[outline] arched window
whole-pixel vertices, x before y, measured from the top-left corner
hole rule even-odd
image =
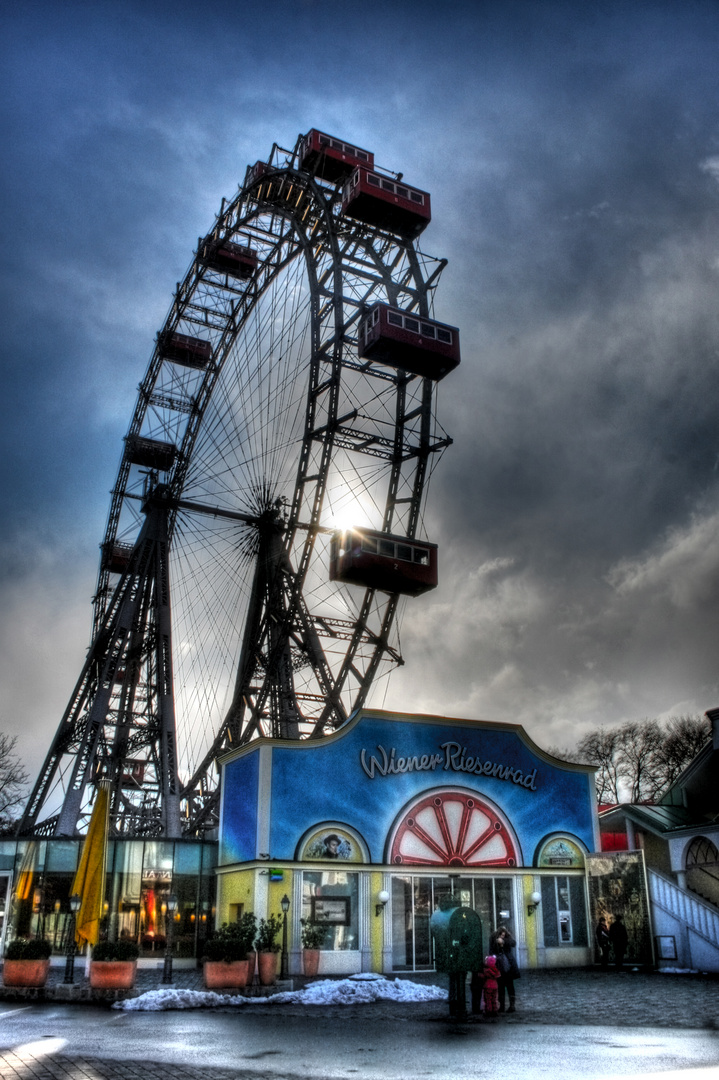
[[[511,867],[516,865],[517,857],[513,841],[506,826],[494,809],[475,795],[450,789],[432,792],[418,801],[404,814],[395,830],[390,847],[390,864],[397,865],[475,867],[484,866]]]
[[[719,862],[719,851],[712,841],[705,837],[700,836],[693,839],[687,849],[685,860],[685,865],[687,869],[696,866],[702,866],[707,867],[712,866],[716,867]]]

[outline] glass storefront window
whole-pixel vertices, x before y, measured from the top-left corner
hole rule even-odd
[[[143,954],[150,955],[164,951],[166,946],[166,916],[162,909],[171,891],[173,874],[173,846],[172,842],[154,841],[145,841],[144,848],[140,912],[140,944]]]
[[[578,876],[560,875],[554,877],[546,876],[541,879],[542,906],[541,913],[543,924],[545,946],[550,947],[566,946],[586,947],[588,942],[585,882],[583,878]]]
[[[129,841],[114,844],[114,872],[106,887],[106,892],[112,913],[109,931],[110,938],[138,942],[140,933],[142,894],[142,875],[144,842],[140,841]]]
[[[490,929],[490,934],[498,925],[506,925],[513,921],[512,882],[512,878],[493,878],[494,886],[494,924]]]
[[[321,951],[354,950],[359,949],[358,893],[358,874],[349,872],[348,871],[303,872],[302,917],[326,928],[326,937],[321,947]],[[342,902],[332,905],[333,898]]]
[[[412,899],[412,878],[395,876],[392,880],[391,908],[392,930],[392,965],[395,970],[413,969],[414,927],[414,911]]]
[[[567,877],[558,877],[555,879],[556,887],[556,899],[559,941],[562,944],[568,944],[572,942],[572,925],[569,880]]]
[[[453,896],[464,906],[473,908],[481,918],[484,946],[488,948],[489,936],[500,923],[512,927],[514,919],[513,879],[509,877],[466,878],[457,876],[429,877],[419,876],[392,877],[392,953],[394,970],[412,970],[431,969],[434,964],[433,945],[429,926],[431,915],[438,909],[443,898]]]
[[[150,956],[164,950],[167,930],[166,913],[161,909],[171,891],[178,897],[178,906],[173,925],[173,954],[182,957],[201,956],[205,937],[214,925],[216,843],[147,840],[128,841],[110,840],[107,846],[105,908],[100,929],[101,938],[130,940],[140,945],[144,955]],[[8,930],[13,937],[44,937],[58,954],[65,951],[71,926],[68,901],[83,842],[55,839],[46,841],[12,841],[0,846],[0,870],[13,870],[12,895],[7,897],[5,915]]]
[[[45,873],[52,872],[68,873],[74,876],[79,858],[80,845],[73,841],[62,841],[58,840],[48,844],[45,863]]]

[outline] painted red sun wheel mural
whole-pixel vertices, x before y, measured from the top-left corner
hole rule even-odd
[[[434,792],[414,804],[401,820],[391,845],[390,862],[396,865],[448,866],[453,867],[513,867],[517,861],[514,845],[507,829],[494,810],[475,796],[451,790]]]

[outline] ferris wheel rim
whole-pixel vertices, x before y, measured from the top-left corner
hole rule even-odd
[[[350,235],[353,241],[368,248],[377,262],[377,252],[369,237],[377,231],[339,221],[335,213],[338,197],[337,190],[332,194],[292,166],[274,170],[274,175],[294,180],[312,192],[313,203],[324,220],[326,234],[333,251],[335,321],[340,321],[336,334],[338,347],[349,322],[343,318],[343,298],[337,293],[343,272],[343,256],[340,250],[341,239]],[[220,361],[202,382],[202,405],[193,416],[192,427],[189,423],[177,456],[177,465],[167,479],[175,499],[180,500],[201,426],[225,362],[244,325],[241,319],[227,336],[227,328],[222,333],[222,341],[228,340]],[[203,268],[199,258],[202,243],[235,235],[239,226],[230,227],[239,207],[247,205],[257,184],[244,186],[220,216],[215,226],[200,244],[158,337],[158,342],[180,325],[185,308],[177,302],[181,295],[188,297],[194,294],[203,275]],[[273,273],[267,275],[261,288],[255,288],[244,318],[250,315],[287,263],[295,261],[303,256],[308,280],[317,282],[318,259],[313,254],[312,246],[298,227],[295,215],[285,207],[278,214],[294,233],[293,251],[286,264],[277,264]],[[131,464],[124,453],[113,492],[113,501],[102,546],[103,550],[117,541],[117,525],[125,500],[137,497],[127,490]],[[142,431],[150,399],[148,388],[155,385],[163,360],[158,343],[141,386],[126,439]],[[412,279],[418,307],[427,309],[426,285],[413,243],[391,237],[393,248],[403,247],[411,265]],[[295,487],[290,529],[304,528],[306,537],[305,550],[311,556],[316,534],[321,529],[316,520],[302,523],[296,506],[299,478]],[[378,272],[383,279],[388,298],[396,302],[398,290],[390,268],[380,260]],[[391,624],[397,605],[396,595],[386,603],[387,617],[382,629]],[[267,210],[259,200],[252,212],[242,219],[243,226]],[[349,325],[358,319],[362,309],[358,303]],[[101,566],[98,595],[103,593],[103,571]],[[276,249],[280,248],[287,238],[285,233],[277,240]],[[373,600],[367,591],[365,606]],[[385,507],[385,519],[389,512]]]

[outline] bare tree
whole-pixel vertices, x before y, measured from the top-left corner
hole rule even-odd
[[[658,752],[658,762],[662,777],[662,790],[666,790],[679,776],[712,736],[711,723],[705,715],[683,715],[669,718],[667,722],[667,730]]]
[[[657,801],[711,737],[711,725],[704,716],[676,716],[662,722],[656,719],[629,722],[617,728],[599,728],[588,733],[580,739],[575,751],[554,747],[549,751],[557,757],[585,762],[599,766],[595,777],[598,803],[616,803],[628,798],[632,802]]]
[[[629,801],[634,803],[654,801],[664,787],[658,758],[658,752],[664,736],[658,720],[645,718],[641,721],[627,723],[618,729],[620,742],[619,753],[619,774],[629,795]]]
[[[583,736],[577,747],[577,759],[599,767],[595,777],[598,803],[616,803],[620,801],[619,789],[621,774],[621,756],[622,742],[619,729],[610,729],[600,728]]]
[[[22,764],[21,760],[15,751],[17,737],[12,737],[0,731],[0,833],[9,831],[14,822],[16,816],[13,812],[21,806],[25,798],[28,775]]]

